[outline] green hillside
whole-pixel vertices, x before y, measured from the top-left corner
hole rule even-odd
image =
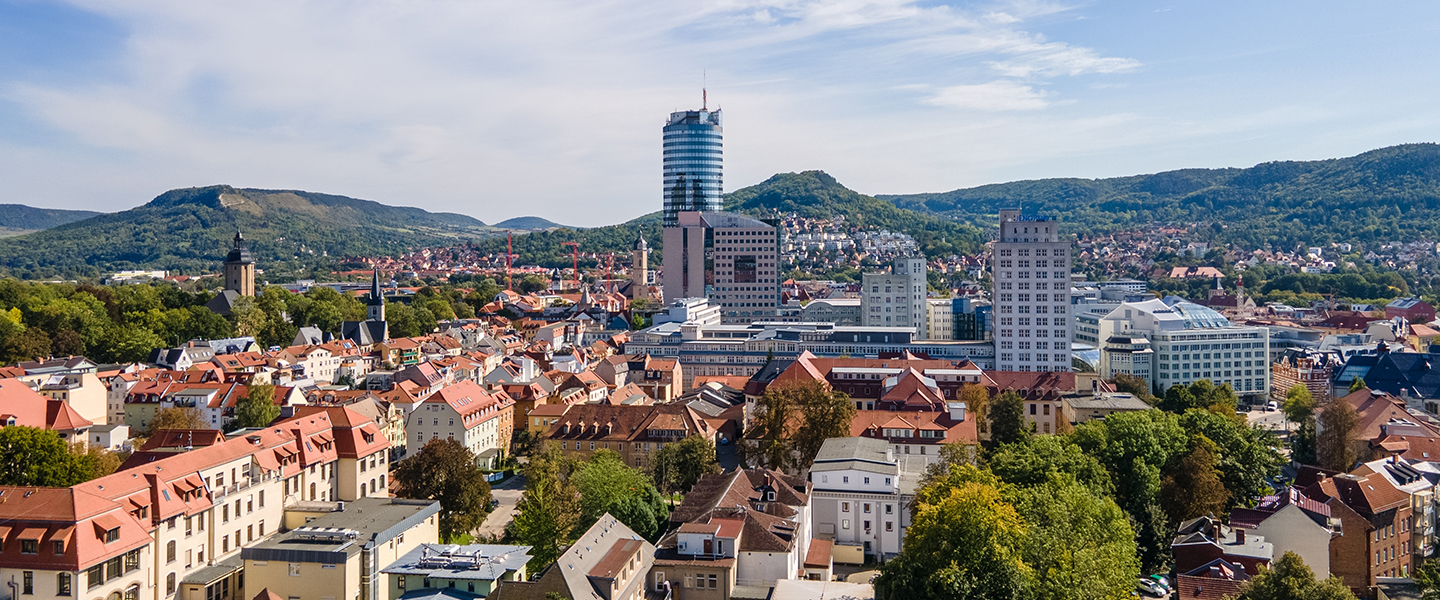
[[[794,213],[807,218],[827,218],[842,215],[854,225],[887,229],[911,234],[929,256],[976,252],[985,243],[985,233],[978,228],[900,208],[889,203],[846,188],[829,175],[820,171],[778,174],[759,184],[734,191],[724,197],[724,210],[760,217]],[[662,260],[661,213],[655,212],[619,225],[585,229],[565,228],[514,236],[513,247],[519,258],[517,264],[537,264],[551,268],[571,265],[570,248],[561,246],[564,241],[579,241],[581,252],[614,252],[621,257],[627,256],[639,231],[643,228],[648,245],[652,249],[651,264],[657,264]],[[479,244],[481,248],[491,252],[504,252],[506,240],[499,238]]]
[[[25,235],[0,240],[0,273],[26,278],[95,277],[121,269],[156,268],[189,273],[217,272],[237,229],[250,239],[253,253],[269,274],[301,273],[344,256],[391,254],[414,248],[452,244],[459,240],[493,235],[494,230],[469,216],[447,213],[431,213],[417,208],[389,206],[371,201],[302,191],[239,189],[224,185],[173,190],[138,208],[106,214]]]
[[[0,204],[0,237],[15,235],[46,229],[96,216],[103,213],[93,211],[38,208],[19,204]]]
[[[983,186],[941,193],[878,196],[898,206],[993,228],[999,208],[1017,206],[1029,213],[1059,216],[1067,230],[1078,233],[1110,231],[1154,223],[1202,222],[1216,224],[1215,239],[1259,248],[1268,244],[1280,248],[1336,242],[1360,243],[1399,240],[1440,239],[1440,145],[1426,143],[1389,147],[1346,158],[1304,162],[1271,162],[1244,169],[1190,169],[1108,179],[1041,179]]]
[[[501,229],[515,229],[538,230],[556,228],[565,226],[541,217],[533,216],[524,216],[508,219],[494,224],[494,227]]]

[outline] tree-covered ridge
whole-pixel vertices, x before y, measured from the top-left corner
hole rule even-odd
[[[0,229],[27,230],[37,230],[50,228],[90,218],[102,214],[94,211],[39,208],[18,204],[0,204]]]
[[[393,254],[414,248],[454,244],[458,240],[494,235],[494,230],[467,216],[448,213],[431,213],[418,208],[388,206],[372,201],[300,191],[237,189],[226,185],[168,191],[146,205],[116,213],[105,214],[23,236],[0,240],[0,273],[26,278],[95,277],[118,270],[143,268],[164,269],[186,273],[215,272],[229,250],[234,232],[242,230],[260,267],[274,273],[301,272],[343,256]]]
[[[895,206],[887,202],[850,190],[822,171],[807,171],[799,173],[780,173],[759,184],[737,190],[724,196],[724,210],[759,217],[770,217],[795,213],[804,218],[830,218],[843,216],[848,223],[865,228],[877,228],[906,233],[914,237],[926,254],[933,256],[978,252],[986,241],[985,233],[978,228]],[[564,228],[513,236],[513,248],[518,257],[516,264],[536,264],[553,268],[571,265],[570,250],[563,242],[579,242],[581,253],[617,253],[617,263],[626,260],[638,233],[643,230],[651,252],[650,263],[657,266],[662,260],[661,213],[654,212],[618,225],[586,229]],[[479,243],[486,252],[504,253],[506,241],[502,237]],[[582,266],[597,264],[594,260],[582,260]]]
[[[1000,209],[1019,206],[1027,213],[1059,216],[1065,228],[1074,232],[1106,232],[1158,222],[1211,222],[1225,225],[1219,239],[1255,247],[1292,247],[1298,244],[1317,245],[1332,242],[1367,242],[1440,238],[1440,145],[1429,143],[1389,147],[1346,158],[1315,161],[1287,161],[1263,163],[1246,169],[1187,169],[1147,175],[1101,179],[1040,179],[982,186],[939,193],[878,196],[899,206],[990,227]]]

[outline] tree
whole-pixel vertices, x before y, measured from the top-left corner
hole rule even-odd
[[[56,432],[24,426],[0,427],[0,485],[19,486],[66,487],[87,481],[91,473],[87,464],[71,453],[68,445]]]
[[[979,445],[960,442],[947,444],[942,444],[938,450],[938,459],[927,465],[920,485],[923,487],[947,476],[953,467],[964,465],[979,466],[980,450]]]
[[[770,386],[756,403],[754,423],[736,447],[743,462],[764,468],[785,471],[796,463],[792,453],[792,437],[797,425],[794,415],[798,409],[794,396],[781,390],[779,386]]]
[[[1237,506],[1250,506],[1262,496],[1270,494],[1272,489],[1268,482],[1280,473],[1281,467],[1287,462],[1278,450],[1279,442],[1267,429],[1249,426],[1229,413],[1223,414],[1206,410],[1191,409],[1179,418],[1179,425],[1189,433],[1202,435],[1213,444],[1210,450],[1229,498],[1226,508]]]
[[[1290,438],[1291,460],[1301,465],[1314,465],[1318,464],[1316,421],[1313,417],[1300,423]]]
[[[659,493],[643,473],[625,464],[619,454],[611,450],[601,450],[593,453],[589,461],[579,464],[570,477],[580,495],[580,520],[576,528],[585,530],[607,513],[611,514],[643,537],[650,538],[658,534],[669,513]]]
[[[1068,476],[1103,498],[1113,495],[1113,486],[1109,472],[1096,458],[1086,453],[1070,439],[1064,436],[1030,436],[1024,442],[1002,446],[987,455],[987,465],[994,474],[1006,483],[1023,486],[1040,486],[1060,475]]]
[[[990,410],[990,416],[991,442],[997,445],[1001,445],[1015,443],[1020,441],[1030,433],[1024,415],[1024,399],[1016,392],[1012,390],[1007,390],[995,399]]]
[[[1355,600],[1355,597],[1340,578],[1332,576],[1322,581],[1316,579],[1314,573],[1295,552],[1287,551],[1269,568],[1263,568],[1244,588],[1236,600]]]
[[[1440,559],[1428,559],[1414,573],[1413,580],[1422,591],[1422,599],[1433,600],[1440,596]]]
[[[123,455],[98,446],[91,445],[83,441],[79,441],[70,445],[70,452],[79,463],[81,468],[85,472],[84,480],[90,480],[109,475],[118,470],[128,455]]]
[[[1286,394],[1286,398],[1282,406],[1286,419],[1292,422],[1301,423],[1313,417],[1316,404],[1309,390],[1303,385],[1294,385]]]
[[[1342,399],[1337,399],[1326,406],[1318,418],[1318,434],[1316,442],[1316,454],[1321,467],[1336,471],[1348,471],[1359,458],[1352,439],[1359,425],[1359,418],[1352,404]]]
[[[914,516],[901,553],[884,565],[875,581],[877,600],[932,600],[959,598],[993,600],[1025,597],[1031,584],[1032,570],[1022,559],[1022,546],[1026,536],[1025,525],[1016,509],[1002,497],[995,476],[973,466],[963,465],[952,468],[947,476],[918,491],[913,506]]]
[[[40,327],[28,327],[19,333],[11,336],[5,340],[4,347],[0,349],[3,353],[6,364],[16,363],[22,361],[41,360],[51,355],[51,339]]]
[[[1155,398],[1151,390],[1151,386],[1142,378],[1137,376],[1126,373],[1120,373],[1115,375],[1113,382],[1117,391],[1128,393],[1132,394],[1138,398],[1152,405],[1155,405]]]
[[[1238,399],[1228,384],[1217,386],[1208,379],[1200,379],[1187,386],[1179,383],[1166,390],[1165,396],[1157,406],[1163,410],[1178,414],[1197,408],[1233,415],[1238,405]]]
[[[212,429],[199,409],[191,407],[173,407],[160,410],[150,422],[147,433],[152,436],[158,431],[168,429]]]
[[[817,382],[807,385],[787,387],[782,393],[795,394],[803,421],[794,435],[794,443],[800,465],[810,465],[826,439],[851,437],[851,426],[856,409],[849,396]]]
[[[1177,523],[1195,517],[1207,515],[1219,516],[1223,514],[1231,495],[1220,480],[1220,474],[1216,467],[1214,443],[1202,435],[1192,436],[1190,451],[1181,457],[1176,467],[1168,472],[1162,482],[1163,505],[1171,521]]]
[[[658,489],[668,494],[688,492],[703,475],[720,472],[714,444],[702,436],[692,435],[679,442],[667,444],[651,458],[651,475]]]
[[[253,385],[248,387],[248,395],[238,400],[235,411],[234,427],[240,428],[266,427],[280,416],[281,408],[274,403],[274,385]]]
[[[1166,412],[1154,410],[1112,414],[1103,419],[1082,423],[1071,437],[1080,448],[1098,460],[1111,474],[1117,504],[1129,514],[1135,524],[1139,552],[1144,570],[1149,573],[1164,570],[1169,561],[1173,530],[1161,506],[1162,474],[1174,459],[1188,450],[1189,435],[1180,425],[1176,416]]]
[[[1024,541],[1021,545],[1023,560],[1034,574],[1035,580],[1031,589],[1035,600],[1107,599],[1126,597],[1133,590],[1135,579],[1140,573],[1140,562],[1137,558],[1135,536],[1126,514],[1107,496],[1098,495],[1090,488],[1063,474],[1055,474],[1039,485],[1012,488],[1004,493],[1026,524]]]
[[[1362,389],[1366,389],[1367,386],[1363,378],[1356,376],[1348,388],[1348,393],[1353,393]]]
[[[985,386],[967,383],[962,385],[958,395],[958,400],[966,404],[967,408],[973,414],[980,431],[977,433],[988,433],[988,406],[990,399],[989,391]]]
[[[517,506],[518,513],[509,529],[517,539],[532,547],[529,567],[531,571],[538,572],[556,562],[579,519],[578,491],[568,479],[570,461],[561,454],[557,445],[549,441],[525,465],[526,488]]]
[[[442,540],[452,540],[475,529],[485,520],[491,498],[491,490],[482,470],[476,465],[474,454],[459,441],[435,438],[431,440],[416,454],[395,465],[392,477],[399,496],[404,498],[437,500],[441,506],[439,532]]]

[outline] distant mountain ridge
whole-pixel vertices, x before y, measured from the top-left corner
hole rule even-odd
[[[188,273],[217,272],[236,230],[244,233],[261,268],[281,273],[333,264],[333,258],[397,253],[416,248],[454,244],[460,240],[481,238],[495,234],[495,230],[468,216],[451,213],[432,213],[419,208],[394,206],[342,196],[291,190],[244,189],[220,185],[167,191],[146,204],[129,210],[95,216],[26,235],[0,240],[0,271],[24,277],[95,277],[117,270],[145,267]]]
[[[890,203],[850,190],[822,170],[776,174],[763,182],[725,194],[723,205],[725,210],[761,217],[795,214],[808,218],[829,218],[843,216],[853,225],[888,229],[913,235],[927,254],[938,256],[979,251],[985,243],[985,234],[981,229],[942,218],[896,207]],[[663,262],[662,215],[657,211],[617,225],[584,229],[564,228],[535,232],[513,238],[513,246],[520,264],[537,264],[550,267],[561,267],[571,264],[569,249],[560,244],[564,242],[579,241],[581,253],[613,253],[624,258],[628,255],[638,234],[643,231],[651,253],[651,265]],[[504,252],[505,240],[480,242],[481,248],[493,252]]]
[[[17,204],[0,204],[0,230],[22,231],[27,230],[43,230],[103,214],[95,211],[40,208]]]
[[[1019,181],[937,193],[876,196],[897,206],[993,228],[999,208],[1018,206],[1028,213],[1056,215],[1067,230],[1078,233],[1105,232],[1159,222],[1204,222],[1218,224],[1216,239],[1254,247],[1349,242],[1440,240],[1440,145],[1425,143],[1388,147],[1349,157],[1325,160],[1267,162],[1249,168],[1185,169],[1146,175],[1100,179],[1050,179]]]
[[[517,229],[540,230],[567,226],[537,216],[524,216],[508,219],[494,224],[494,227],[502,229]]]

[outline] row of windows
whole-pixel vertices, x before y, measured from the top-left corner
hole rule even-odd
[[[1018,325],[1024,327],[1031,325],[1031,317],[1001,317],[999,321],[1002,326]],[[1035,317],[1033,322],[1035,326],[1043,327],[1051,325],[1048,317]],[[1063,326],[1067,324],[1065,317],[1054,317],[1054,326]],[[1056,337],[1064,337],[1058,333]]]
[[[1026,338],[1031,336],[1031,330],[1027,329],[1012,330],[1010,329],[1000,329],[998,337],[1003,338],[1010,338],[1015,337]],[[1040,329],[1034,330],[1034,337],[1039,338],[1043,338],[1048,336],[1050,330]],[[1066,330],[1057,329],[1053,331],[1053,337],[1060,339],[1066,339]]]
[[[1035,341],[1032,349],[1030,341],[1020,341],[1016,342],[1008,341],[1001,341],[999,348],[1002,350],[1010,350],[1014,349],[1025,350],[1035,349],[1036,350],[1047,350],[1052,349],[1047,341]],[[1056,341],[1053,348],[1057,350],[1063,350],[1067,348],[1068,343],[1064,341]]]
[[[1067,311],[1067,305],[1063,304],[1058,304],[1051,307],[1044,305],[1038,305],[1033,307],[1034,314],[1045,314],[1053,311],[1054,314],[1065,314]],[[1032,307],[1027,305],[1016,305],[1001,304],[999,312],[1006,314],[1012,313],[1027,314],[1031,313]]]
[[[1065,354],[1056,353],[1054,354],[1038,353],[1033,355],[1035,362],[1069,362],[1069,357]],[[1005,353],[1001,353],[999,360],[1005,362],[1016,361],[1018,355],[1018,362],[1030,362],[1032,354],[1025,352],[1021,352],[1017,354]]]
[[[1064,257],[1068,253],[1067,249],[1061,248],[1053,249],[1053,252],[1045,248],[1037,248],[1034,254],[1037,257],[1043,257],[1049,255],[1056,257]],[[1013,250],[1013,256],[1026,257],[1030,256],[1030,249],[1022,248]],[[1012,249],[1004,248],[998,251],[1000,257],[1008,257],[1012,256]]]
[[[1023,268],[1031,268],[1031,261],[1027,260],[1012,261],[1007,259],[998,261],[1000,268],[1010,268],[1014,267]],[[1050,267],[1049,261],[1045,260],[1035,260],[1033,266],[1036,268],[1046,268]],[[1060,267],[1069,267],[1062,263],[1065,261],[1056,260],[1053,266]]]
[[[1015,289],[1023,291],[1030,290],[1032,283],[1028,282],[1003,282],[999,283],[999,290],[1005,291]],[[1034,290],[1045,290],[1050,289],[1050,282],[1033,282]],[[1063,290],[1068,291],[1068,283],[1055,282],[1053,289],[1058,291]]]
[[[1031,271],[1001,271],[1001,279],[1031,279]],[[1053,279],[1062,280],[1068,278],[1068,271],[1053,271]],[[1034,271],[1034,279],[1045,279],[1050,276],[1050,272],[1044,271]]]

